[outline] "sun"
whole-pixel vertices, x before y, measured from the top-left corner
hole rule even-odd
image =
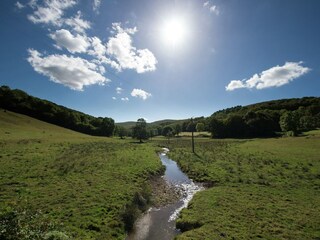
[[[183,44],[187,38],[188,32],[187,22],[182,18],[178,17],[172,17],[170,18],[165,20],[163,23],[161,30],[161,35],[163,40],[165,44],[172,47],[176,47]]]

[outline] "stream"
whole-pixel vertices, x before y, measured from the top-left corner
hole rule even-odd
[[[167,206],[158,208],[151,208],[139,218],[136,222],[133,230],[128,236],[125,240],[169,240],[173,238],[181,232],[175,228],[175,222],[181,210],[187,206],[189,202],[192,198],[195,193],[203,189],[203,187],[199,184],[194,183],[187,175],[183,173],[175,161],[171,160],[167,156],[168,149],[163,148],[163,152],[159,156],[162,164],[167,168],[163,177],[168,184],[172,184],[182,192],[182,198],[176,202]]]

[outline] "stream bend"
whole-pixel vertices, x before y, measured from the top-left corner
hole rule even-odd
[[[163,147],[163,152],[159,156],[162,163],[166,168],[163,178],[166,180],[167,184],[173,185],[176,189],[180,191],[182,197],[176,202],[167,206],[158,208],[151,208],[138,219],[135,224],[134,229],[128,236],[126,240],[169,240],[173,238],[181,232],[175,228],[175,221],[179,215],[180,211],[187,206],[190,201],[195,193],[204,189],[202,185],[194,182],[190,179],[189,179],[187,175],[183,173],[175,161],[171,160],[167,156],[169,149]]]

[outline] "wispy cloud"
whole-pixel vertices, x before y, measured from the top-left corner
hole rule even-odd
[[[99,11],[100,6],[101,4],[101,0],[93,0],[93,10],[98,13]]]
[[[33,9],[35,9],[37,5],[37,0],[30,0],[28,3],[29,6]]]
[[[18,1],[15,3],[15,5],[18,9],[22,9],[25,8],[25,5],[24,5]]]
[[[113,100],[117,100],[117,98],[116,97],[112,97]]]
[[[127,29],[122,28],[120,23],[113,23],[112,29],[115,34],[116,35],[110,38],[107,44],[107,54],[114,58],[114,59],[119,65],[121,69],[134,69],[138,73],[143,73],[149,71],[154,71],[156,68],[157,61],[155,57],[151,51],[147,49],[136,49],[132,44],[132,40],[131,36],[137,32],[137,28],[125,28]]]
[[[49,24],[56,26],[61,26],[63,22],[62,19],[63,13],[64,15],[64,10],[73,6],[77,3],[75,0],[44,0],[43,5],[39,5],[36,1],[31,1],[30,5],[35,9],[36,9],[32,14],[28,15],[28,19],[34,23],[38,23]]]
[[[121,94],[123,90],[122,88],[118,87],[116,89],[116,93],[119,94]]]
[[[29,48],[29,56],[27,60],[31,64],[35,71],[50,78],[51,81],[62,84],[74,90],[78,90],[79,91],[83,90],[83,87],[95,84],[103,85],[110,81],[102,75],[99,71],[99,66],[82,58],[56,54],[52,55],[44,56],[37,51]]]
[[[129,101],[129,98],[128,97],[125,97],[121,98],[121,101],[125,101],[125,102]]]
[[[144,100],[145,100],[150,97],[152,96],[152,94],[145,91],[141,89],[133,89],[131,93],[131,96],[134,97],[138,97]]]
[[[206,1],[205,3],[204,1],[203,7],[209,10],[209,12],[214,14],[219,15],[220,13],[220,12],[217,6],[212,3],[210,2],[212,1]]]
[[[287,62],[282,66],[278,65],[262,72],[258,74],[254,74],[250,79],[238,80],[232,80],[226,87],[226,91],[232,91],[236,89],[245,88],[252,89],[250,88],[255,88],[259,90],[272,87],[279,87],[289,83],[295,79],[309,72],[311,69],[307,67],[303,67],[302,64],[304,62]]]
[[[74,30],[79,33],[83,33],[86,31],[84,30],[90,29],[91,25],[91,23],[89,21],[82,19],[82,16],[81,11],[78,11],[76,16],[74,17],[68,18],[64,20],[64,23],[70,27]]]

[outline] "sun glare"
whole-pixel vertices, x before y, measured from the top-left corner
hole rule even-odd
[[[167,19],[163,24],[161,34],[164,42],[168,45],[173,47],[177,47],[177,46],[182,44],[186,39],[188,31],[187,30],[187,25],[184,19],[176,17],[172,17],[174,18]]]

